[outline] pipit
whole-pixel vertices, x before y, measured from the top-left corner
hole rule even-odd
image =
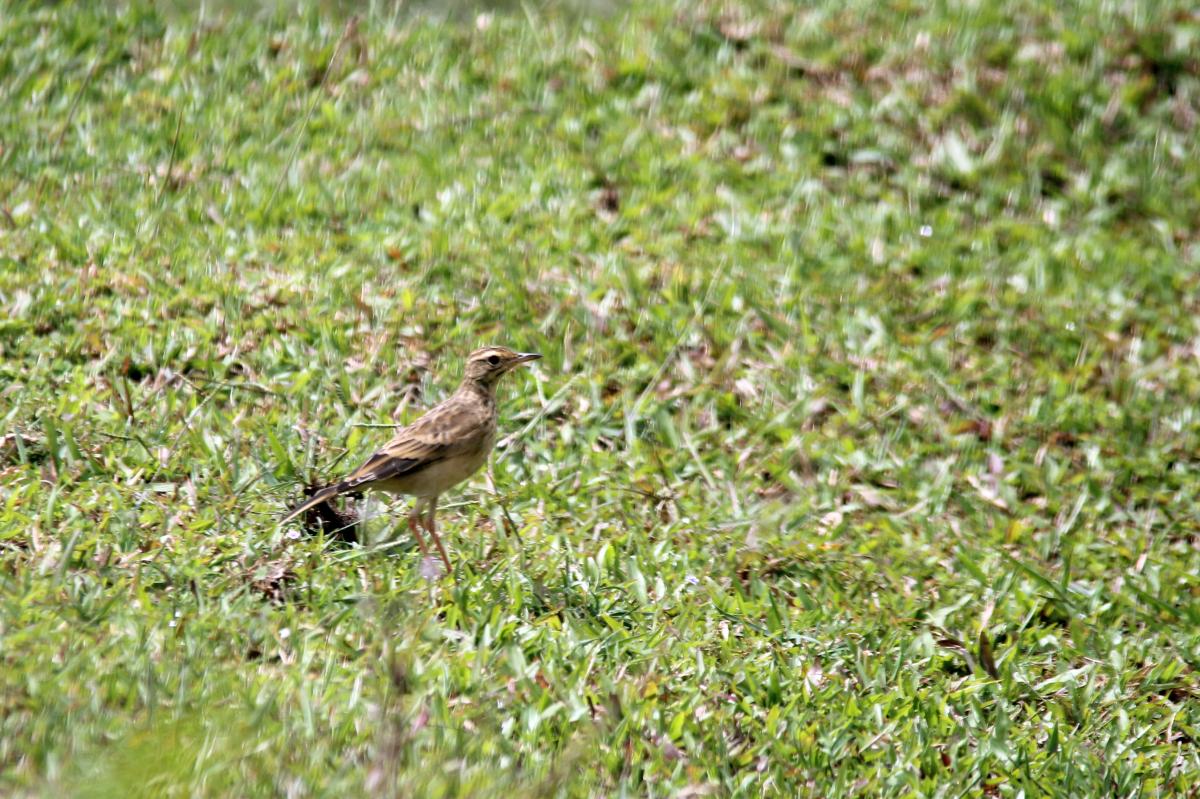
[[[322,489],[287,514],[280,522],[285,523],[308,510],[341,494],[371,490],[416,496],[409,517],[409,527],[423,554],[428,556],[429,552],[419,528],[423,525],[434,540],[448,573],[452,568],[446,550],[437,532],[434,519],[439,495],[471,476],[483,465],[494,444],[497,425],[495,386],[501,376],[518,366],[540,358],[539,353],[520,353],[504,347],[487,347],[473,351],[468,357],[464,379],[454,394],[411,424],[400,429],[391,441],[345,478]]]

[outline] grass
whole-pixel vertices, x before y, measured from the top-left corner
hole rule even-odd
[[[326,5],[171,8],[6,3],[0,20],[0,793],[22,796],[1193,796],[1200,777],[1200,272],[1200,17],[1185,3],[847,4],[821,1],[803,8],[781,3],[460,9],[444,18],[374,4],[354,20]],[[483,473],[443,503],[442,525],[458,561],[457,583],[423,581],[399,504],[370,521],[366,545],[287,536],[275,523],[302,485],[352,465],[388,436],[378,425],[411,419],[452,389],[467,350],[490,341],[545,352],[543,364],[501,388],[504,443]]]

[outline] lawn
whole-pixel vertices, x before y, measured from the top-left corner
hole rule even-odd
[[[989,797],[1195,795],[1200,759],[1200,16],[1188,2],[815,3],[703,3],[634,5],[364,6],[355,17],[338,4],[0,5],[0,794],[19,796]],[[365,501],[363,539],[354,545],[277,524],[306,484],[341,474],[454,388],[467,351],[494,342],[547,356],[500,385],[502,440],[485,470],[443,499],[439,522],[457,566],[453,578],[425,579],[401,502]]]

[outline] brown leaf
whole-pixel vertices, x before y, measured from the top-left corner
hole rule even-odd
[[[836,411],[833,405],[827,400],[823,398],[816,398],[809,403],[806,410],[807,416],[802,425],[802,429],[807,430],[813,430],[820,426],[825,419]]]
[[[430,714],[427,706],[422,705],[421,710],[411,722],[409,730],[409,735],[414,735],[426,727],[430,718]]]
[[[41,442],[29,436],[18,433],[10,433],[0,437],[0,461],[16,462],[21,450],[32,450],[40,453],[41,447]]]
[[[894,509],[895,503],[885,495],[871,487],[863,485],[855,485],[853,490],[862,500],[868,507],[875,508]]]
[[[717,21],[717,28],[721,35],[728,40],[737,44],[744,44],[758,35],[762,28],[761,23],[756,20],[743,20],[731,15],[724,15]]]
[[[999,679],[998,671],[994,659],[991,643],[986,631],[981,629],[979,637],[979,658],[982,666],[989,676],[995,679]]]
[[[982,499],[997,508],[1006,512],[1010,510],[1008,503],[1001,497],[996,489],[984,484],[977,476],[969,474],[966,477],[967,482],[976,490]]]
[[[993,431],[993,426],[989,420],[983,419],[969,419],[953,427],[952,430],[955,434],[970,433],[974,435],[981,441],[986,442],[991,440]]]
[[[687,759],[686,753],[672,742],[666,735],[661,735],[657,742],[664,759],[670,762],[674,762]]]
[[[790,70],[815,78],[821,79],[830,77],[834,74],[830,69],[803,57],[785,45],[777,44],[770,48],[771,54]]]
[[[290,559],[286,557],[275,560],[270,560],[264,557],[245,568],[245,579],[255,589],[271,600],[277,602],[283,599],[288,585],[295,580],[296,576],[291,567]]]

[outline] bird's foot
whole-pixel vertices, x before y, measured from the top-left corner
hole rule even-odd
[[[421,558],[418,571],[421,577],[428,581],[434,581],[438,580],[446,573],[443,564],[439,558],[430,556],[425,556]]]

